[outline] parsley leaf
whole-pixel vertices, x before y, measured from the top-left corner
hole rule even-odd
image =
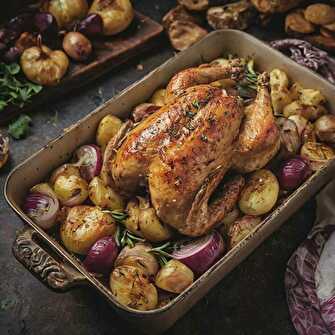
[[[22,114],[19,118],[9,125],[8,129],[8,133],[15,139],[20,139],[26,136],[30,129],[31,119],[29,116]]]
[[[13,63],[8,65],[4,63],[0,63],[0,111],[4,109],[11,104],[23,107],[25,103],[29,101],[32,96],[38,93],[42,90],[42,86],[33,83],[27,80],[21,76],[21,69],[18,63]]]

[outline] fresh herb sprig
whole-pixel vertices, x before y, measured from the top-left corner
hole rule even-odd
[[[17,140],[27,136],[30,130],[30,126],[32,121],[30,117],[28,115],[22,114],[15,121],[10,124],[8,128],[8,132],[13,138]]]
[[[257,82],[259,74],[259,73],[255,71],[254,66],[254,61],[255,60],[251,59],[246,63],[244,74],[242,79],[238,82],[237,87],[239,96],[245,99],[255,98],[257,91]]]
[[[117,229],[115,235],[115,239],[118,246],[122,248],[126,246],[133,248],[136,243],[139,242],[145,242],[145,239],[142,238],[134,235],[121,224],[118,224]]]
[[[157,246],[148,251],[155,255],[157,259],[161,266],[163,266],[167,263],[169,259],[173,258],[171,254],[171,253],[174,249],[174,244],[170,242],[168,242],[160,246]]]
[[[10,64],[0,63],[0,112],[4,109],[9,105],[16,105],[22,107],[30,100],[32,96],[38,93],[42,90],[42,86],[38,85],[26,80],[21,74],[21,69],[18,63],[14,63]]]

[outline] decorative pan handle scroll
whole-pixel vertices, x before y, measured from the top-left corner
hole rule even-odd
[[[73,287],[83,283],[87,280],[83,275],[73,268],[66,264],[62,263],[62,264],[57,261],[51,256],[40,246],[34,241],[34,237],[38,233],[31,228],[25,227],[24,229],[18,232],[12,248],[13,253],[17,260],[25,266],[30,272],[47,286],[52,289],[59,292],[63,292]]]

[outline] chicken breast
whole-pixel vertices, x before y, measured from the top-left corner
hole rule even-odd
[[[243,184],[242,179],[236,180],[225,191],[220,200],[216,200],[214,204],[210,204],[210,198],[231,165],[234,148],[234,142],[237,138],[243,114],[242,104],[238,98],[226,96],[222,90],[215,89],[211,99],[195,114],[191,116],[187,124],[181,130],[177,141],[173,141],[155,156],[148,168],[149,176],[149,189],[152,203],[160,219],[165,223],[177,229],[180,233],[190,236],[199,236],[206,233],[222,220],[235,204]],[[194,89],[199,95],[201,91],[213,91],[207,86],[195,86]]]

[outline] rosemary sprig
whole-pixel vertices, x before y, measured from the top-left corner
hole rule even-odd
[[[128,218],[128,214],[127,213],[115,210],[103,210],[104,213],[106,213],[110,214],[113,218],[113,219],[119,223],[124,223],[122,222]]]
[[[163,245],[152,248],[149,252],[155,255],[157,259],[161,266],[163,266],[172,258],[173,258],[170,252],[174,250],[174,244],[170,242],[168,242],[164,244]]]
[[[247,63],[245,67],[245,69],[243,79],[238,82],[237,87],[239,94],[242,98],[247,99],[252,98],[256,96],[257,86],[258,75],[259,75],[254,69],[254,60],[250,59]]]
[[[118,246],[122,248],[126,246],[129,246],[130,248],[134,247],[135,243],[138,242],[145,242],[145,239],[142,238],[134,235],[122,225],[120,224],[118,224],[117,229],[115,235],[115,239]]]

